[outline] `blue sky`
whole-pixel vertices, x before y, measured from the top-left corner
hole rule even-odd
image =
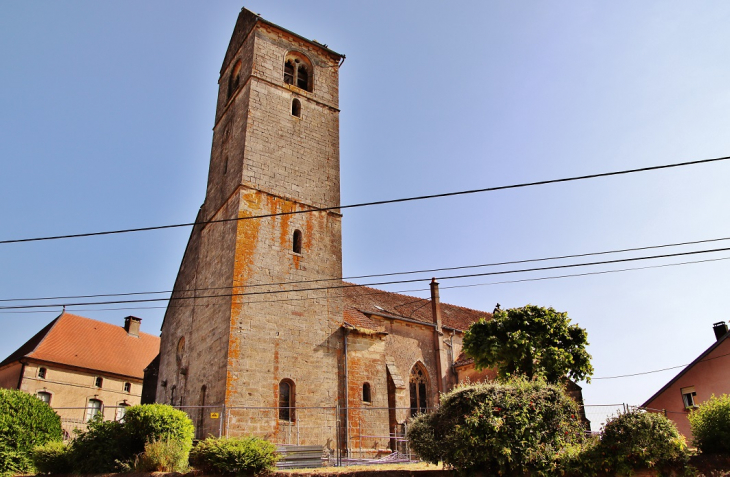
[[[730,155],[730,29],[730,4],[723,2],[435,2],[250,1],[244,5],[269,20],[348,55],[340,73],[342,204],[494,186],[657,165]],[[215,2],[166,1],[90,2],[5,2],[0,5],[0,205],[0,240],[192,221],[204,197],[219,69],[241,2],[220,0]],[[729,162],[460,197],[347,210],[342,222],[345,276],[478,264],[728,237]],[[727,321],[728,260],[532,282],[484,285],[492,282],[730,257],[729,251],[687,257],[558,271],[441,281],[443,301],[488,311],[499,301],[503,308],[534,304],[562,310],[588,331],[596,377],[635,373],[686,364],[713,343],[712,322]],[[0,299],[170,290],[189,234],[188,228],[163,231],[0,246]],[[583,386],[587,404],[642,403],[675,374],[671,371],[630,378],[594,381]],[[5,357],[61,311],[55,308],[41,312],[1,312],[0,354]],[[78,314],[119,324],[128,313],[143,317],[142,331],[159,333],[164,301],[126,310],[103,310],[120,305],[74,308]],[[730,241],[663,250],[673,252],[729,247]],[[648,251],[604,257],[611,259],[654,254]],[[428,288],[424,285],[392,286],[394,291]]]

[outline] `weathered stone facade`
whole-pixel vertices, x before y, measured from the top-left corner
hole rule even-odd
[[[243,9],[239,17],[221,71],[206,199],[200,210],[183,259],[163,325],[156,400],[186,407],[198,426],[198,436],[256,434],[280,443],[315,444],[372,454],[396,447],[392,436],[412,414],[437,406],[439,392],[448,390],[458,381],[453,362],[461,350],[462,329],[486,313],[438,303],[437,294],[432,301],[342,283],[339,147],[338,70],[344,57],[313,41],[306,40]],[[193,406],[219,406],[224,412],[216,417]]]
[[[163,326],[157,400],[178,405],[224,404],[229,409],[244,407],[278,407],[280,383],[285,380],[294,387],[297,407],[333,407],[342,405],[338,379],[342,356],[342,298],[333,290],[279,293],[284,290],[322,287],[321,283],[286,284],[341,277],[341,239],[339,205],[338,66],[342,56],[269,23],[249,11],[242,10],[222,68],[206,199],[198,216],[199,225],[192,232]],[[257,433],[282,441],[295,419],[251,419],[248,411],[231,412],[226,424],[228,434]],[[287,84],[284,79],[285,62],[290,58],[295,66],[305,65],[308,84]],[[221,424],[204,415],[199,435],[215,434]],[[336,438],[331,431],[301,436],[300,444]],[[298,115],[293,114],[293,101],[298,101]],[[332,210],[309,212],[324,207]],[[271,217],[244,219],[262,215]]]

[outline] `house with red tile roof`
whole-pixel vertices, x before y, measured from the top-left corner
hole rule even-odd
[[[691,441],[692,436],[689,421],[687,416],[704,401],[715,395],[730,394],[730,336],[727,325],[724,321],[713,324],[716,341],[645,402],[641,404],[643,408],[664,412],[667,417],[675,422],[679,431]]]
[[[130,316],[125,318],[124,326],[119,326],[64,312],[0,363],[0,388],[19,389],[37,396],[51,405],[66,422],[85,422],[98,413],[103,413],[105,419],[121,418],[126,406],[139,404],[142,390],[143,370],[158,355],[160,338],[140,331],[141,318]]]

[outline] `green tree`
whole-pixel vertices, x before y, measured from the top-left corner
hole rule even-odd
[[[551,383],[557,383],[566,376],[576,381],[585,379],[589,382],[593,369],[590,363],[591,357],[585,349],[588,344],[586,331],[576,325],[571,325],[567,313],[548,308],[528,305],[523,307],[504,310],[496,309],[491,320],[482,319],[471,325],[465,335],[463,349],[466,354],[474,358],[476,367],[480,369],[496,367],[500,378],[504,379],[521,375],[531,379],[535,377],[542,377]]]

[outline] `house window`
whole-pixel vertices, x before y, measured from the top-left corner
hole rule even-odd
[[[370,384],[366,382],[366,383],[363,384],[363,388],[362,399],[363,402],[372,403],[371,392],[371,388]]]
[[[291,52],[286,57],[284,65],[284,83],[292,85],[309,92],[313,91],[313,70],[312,65],[307,57],[299,53]]]
[[[421,413],[426,412],[427,408],[427,386],[428,380],[427,373],[423,366],[419,363],[415,364],[410,373],[409,383],[410,393],[410,410],[411,416],[415,416]]]
[[[126,409],[129,405],[125,402],[123,402],[118,404],[116,409],[115,416],[115,420],[119,422],[122,421],[126,413]]]
[[[131,383],[129,382],[125,382],[124,385],[123,390],[124,388],[124,392],[131,392]]]
[[[87,404],[85,420],[88,422],[101,413],[102,406],[102,402],[97,399],[89,399]]]
[[[41,391],[37,393],[37,397],[42,401],[50,405],[51,398],[51,394],[45,391]]]
[[[294,253],[301,254],[302,250],[302,232],[298,229],[294,231],[293,236],[293,242],[292,249]]]
[[[47,370],[45,367],[40,367],[38,370],[38,378],[40,379],[44,379],[46,378]]]
[[[228,87],[228,92],[227,97],[229,100],[239,87],[240,83],[241,60],[237,61],[232,70],[229,78]]]
[[[103,384],[103,378],[101,377],[96,377],[95,380],[95,386],[99,388],[101,388]]]
[[[279,385],[279,419],[284,421],[295,422],[295,387],[294,382],[288,379],[283,379]]]
[[[687,409],[696,407],[696,397],[695,386],[681,388],[681,392],[684,405]]]
[[[292,105],[291,114],[294,116],[301,118],[301,103],[298,98],[297,100],[296,98],[292,100]]]

